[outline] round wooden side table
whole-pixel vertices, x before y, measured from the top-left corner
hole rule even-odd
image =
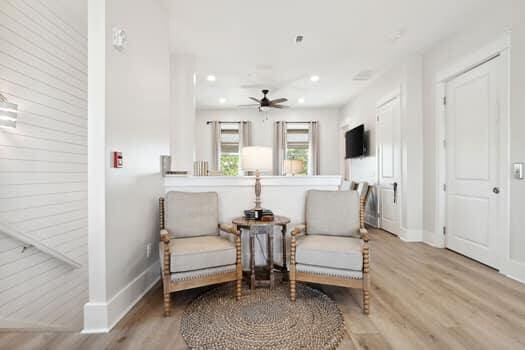
[[[280,226],[282,235],[282,246],[283,250],[282,254],[283,260],[283,264],[279,268],[283,273],[287,273],[286,254],[286,234],[287,226],[290,222],[289,218],[282,216],[274,216],[274,220],[272,221],[249,220],[243,217],[239,217],[232,220],[232,223],[240,229],[244,229],[249,230],[250,234],[249,236],[250,242],[249,241],[250,253],[250,288],[254,289],[256,285],[256,282],[269,283],[271,289],[274,287],[274,271],[273,250],[273,231],[274,226]],[[267,246],[268,254],[267,259],[267,263],[269,271],[269,280],[266,281],[262,280],[256,281],[255,270],[255,239],[258,231],[257,228],[265,225],[268,229],[265,231],[268,233]]]

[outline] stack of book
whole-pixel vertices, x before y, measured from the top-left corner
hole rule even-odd
[[[252,209],[248,210],[244,210],[244,217],[249,220],[258,220],[267,222],[272,221],[274,220],[274,216],[272,211],[267,209],[258,210]]]

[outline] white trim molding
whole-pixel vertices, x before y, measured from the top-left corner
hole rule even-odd
[[[419,242],[423,241],[423,231],[421,230],[409,229],[401,227],[401,233],[399,237],[402,241],[407,242]]]
[[[115,295],[111,299],[106,302],[88,302],[84,307],[84,328],[81,332],[86,334],[103,333],[107,333],[142,299],[145,294],[159,282],[160,278],[160,262],[157,261],[135,278]]]

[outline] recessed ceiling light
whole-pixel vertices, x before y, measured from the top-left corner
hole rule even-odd
[[[207,79],[207,81],[211,82],[215,82],[216,80],[216,76],[214,75],[208,75],[206,79]]]
[[[220,104],[222,104],[226,103],[227,99],[226,101],[226,98],[220,98],[219,100]]]
[[[302,97],[298,99],[298,103],[303,104],[305,102],[305,98]]]
[[[317,75],[312,75],[310,78],[311,81],[314,82],[318,82],[320,79],[321,78]]]

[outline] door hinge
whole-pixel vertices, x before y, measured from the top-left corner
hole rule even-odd
[[[447,185],[445,184],[443,184],[443,191],[446,192],[447,190]]]
[[[379,115],[376,116],[376,121],[379,122]]]
[[[444,96],[442,102],[443,100],[443,105],[447,105],[447,98],[448,97]]]
[[[445,138],[444,140],[443,138],[442,144],[443,142],[443,148],[446,148],[447,143]]]
[[[443,226],[443,235],[446,235],[447,230],[446,232],[446,228],[447,227]]]

